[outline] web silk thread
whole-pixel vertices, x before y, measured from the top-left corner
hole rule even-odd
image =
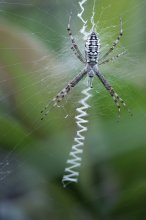
[[[87,24],[87,20],[84,20],[82,16],[84,12],[85,8],[84,10],[84,5],[87,1],[88,0],[83,0],[78,2],[81,10],[81,12],[76,15],[79,17],[83,24],[82,28],[80,29],[80,33],[82,33],[84,37],[83,38],[85,41],[88,35],[88,32],[86,32],[87,25],[85,24]]]
[[[85,97],[78,102],[82,105],[80,107],[76,109],[77,113],[78,113],[75,117],[77,126],[78,128],[74,141],[75,142],[71,149],[70,154],[69,152],[70,159],[67,160],[67,163],[69,166],[65,168],[65,173],[62,180],[64,188],[65,187],[70,183],[73,182],[78,183],[79,171],[75,169],[81,166],[82,157],[80,156],[83,154],[83,150],[82,148],[84,145],[85,135],[83,134],[86,130],[87,132],[87,126],[88,120],[84,118],[87,116],[88,116],[87,111],[87,110],[90,106],[87,103],[88,100],[91,96],[90,92],[91,88],[87,88],[82,91],[82,95],[83,93]]]

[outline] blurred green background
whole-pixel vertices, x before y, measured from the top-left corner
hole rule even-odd
[[[115,62],[104,66],[100,69],[118,93],[124,100],[133,113],[132,118],[123,107],[120,120],[117,124],[117,110],[111,98],[97,79],[94,79],[94,87],[92,91],[92,97],[89,101],[91,107],[88,111],[89,115],[88,131],[86,135],[82,165],[80,169],[79,184],[70,184],[64,189],[61,181],[76,130],[75,118],[78,101],[84,96],[80,93],[86,86],[83,80],[69,96],[66,103],[64,101],[65,108],[54,108],[42,122],[40,112],[47,102],[74,77],[83,66],[78,61],[70,49],[70,42],[66,29],[70,12],[72,11],[72,18],[71,22],[72,30],[78,44],[84,49],[83,37],[79,31],[83,24],[76,15],[81,11],[78,1],[59,0],[13,1],[0,1],[0,105],[0,220],[44,220],[48,219],[59,220],[67,219],[72,220],[91,220],[95,219],[104,220],[110,219],[123,220],[131,220],[146,219],[145,205],[146,201],[146,88],[146,65],[146,17],[146,0],[118,0],[97,0],[95,10],[95,20],[101,41],[101,52],[105,52],[119,33],[119,18],[122,17],[124,34],[117,48],[112,55],[116,54],[126,49],[128,53]],[[88,20],[88,31],[91,27],[90,21],[94,1],[88,0],[85,6],[84,18]],[[67,112],[69,116],[65,118]]]

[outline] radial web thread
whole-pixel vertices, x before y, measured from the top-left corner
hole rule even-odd
[[[69,158],[70,157],[67,161],[68,166],[65,169],[65,173],[62,180],[63,186],[66,187],[69,183],[74,182],[78,183],[79,171],[76,169],[81,166],[81,162],[82,158],[81,156],[83,152],[83,149],[85,137],[84,132],[87,131],[87,127],[86,125],[88,122],[88,120],[84,118],[87,116],[88,116],[87,111],[87,110],[90,106],[87,103],[87,101],[91,96],[90,92],[91,88],[87,88],[82,91],[82,94],[86,95],[85,96],[85,97],[79,101],[80,107],[76,109],[77,113],[76,117],[75,115],[76,122],[78,129],[76,135],[74,139],[74,143],[69,154]]]

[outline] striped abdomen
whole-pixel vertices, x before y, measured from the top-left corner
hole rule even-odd
[[[89,36],[85,44],[85,50],[86,62],[89,63],[96,63],[98,62],[99,52],[100,46],[99,39],[96,34],[95,32],[92,32]]]

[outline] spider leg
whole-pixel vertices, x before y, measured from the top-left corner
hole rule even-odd
[[[122,18],[120,18],[120,32],[117,38],[113,43],[112,47],[110,47],[110,49],[98,60],[101,60],[107,57],[114,49],[117,45],[123,35],[122,24]]]
[[[99,61],[99,65],[101,65],[111,62],[113,62],[121,56],[126,54],[126,51],[121,52],[123,53],[118,54],[115,56],[108,59],[104,60],[100,62]]]
[[[69,21],[67,29],[69,35],[72,43],[72,47],[71,48],[74,52],[77,57],[81,62],[85,63],[85,61],[84,57],[80,51],[76,43],[71,31],[70,24],[71,19],[71,15],[70,14]]]
[[[61,90],[53,99],[49,102],[41,112],[43,115],[41,119],[42,121],[46,115],[47,117],[47,115],[53,107],[57,106],[57,104],[58,104],[63,100],[66,95],[68,95],[68,94],[72,88],[76,86],[81,79],[87,74],[87,67],[85,67],[75,78],[68,83],[66,87]]]
[[[120,107],[121,109],[120,102],[126,109],[126,105],[122,98],[116,93],[112,87],[105,78],[98,70],[98,69],[96,70],[95,68],[95,72],[97,76],[100,80],[106,89],[109,93],[113,99],[117,107],[119,112],[119,117],[120,115]],[[132,115],[129,109],[128,108],[128,112]]]
[[[85,62],[81,56],[77,53],[76,49],[72,46],[71,49],[72,49],[74,53],[77,57],[82,63],[86,63]]]

